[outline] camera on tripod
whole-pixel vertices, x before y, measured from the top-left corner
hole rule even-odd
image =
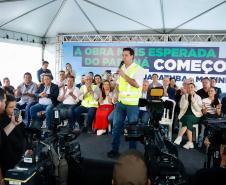
[[[129,124],[124,127],[124,133],[126,140],[137,140],[141,141],[144,145],[145,153],[144,151],[144,156],[146,160],[148,168],[150,169],[150,176],[153,183],[157,185],[162,184],[185,184],[185,173],[183,165],[177,157],[178,153],[177,149],[174,144],[169,141],[165,136],[166,134],[163,127],[159,123],[162,117],[165,104],[162,98],[165,90],[161,87],[157,87],[155,88],[151,88],[148,94],[147,99],[140,99],[139,106],[146,106],[149,113],[149,120],[147,126],[140,123]]]

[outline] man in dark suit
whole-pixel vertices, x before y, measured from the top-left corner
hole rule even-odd
[[[40,119],[37,117],[37,113],[41,111],[45,111],[46,119],[46,124],[49,130],[51,127],[52,118],[53,110],[54,106],[56,106],[58,102],[57,99],[59,93],[59,89],[57,85],[51,82],[52,80],[52,75],[48,73],[47,73],[45,74],[44,75],[44,83],[40,85],[40,86],[36,92],[35,94],[38,99],[38,103],[34,105],[30,108],[30,114],[32,119]]]

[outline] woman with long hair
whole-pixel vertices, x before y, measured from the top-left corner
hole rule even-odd
[[[207,118],[216,118],[221,117],[221,104],[216,91],[214,87],[210,87],[210,89],[208,91],[208,97],[203,99],[202,101],[203,105],[202,110],[204,117],[203,115],[203,120],[205,120]],[[198,142],[198,147],[202,147],[203,141],[205,130],[205,125],[203,124],[201,124],[201,131],[199,135]]]
[[[178,116],[179,121],[182,123],[182,127],[179,132],[178,135],[178,136],[174,142],[175,144],[180,145],[182,138],[186,131],[188,137],[188,141],[183,147],[186,149],[194,148],[194,145],[192,141],[192,132],[193,124],[197,124],[202,116],[202,101],[200,96],[196,94],[195,89],[195,85],[192,83],[191,82],[188,86],[186,94],[182,95],[180,102],[180,112]]]
[[[100,105],[97,109],[95,119],[93,126],[93,128],[97,130],[97,135],[101,135],[105,133],[106,133],[107,128],[109,123],[108,120],[108,116],[112,111],[114,107],[112,102],[113,94],[111,90],[110,82],[107,80],[106,79],[103,83],[102,89],[99,100],[99,105]]]
[[[72,65],[70,63],[66,63],[65,74],[65,76],[66,78],[70,76],[74,76],[75,78],[75,73],[72,68]]]
[[[203,114],[206,116],[204,117],[215,118],[221,116],[221,104],[219,98],[218,100],[218,96],[214,87],[210,87],[209,91],[208,92],[208,98],[205,98],[202,100],[203,104],[203,110],[202,108]]]

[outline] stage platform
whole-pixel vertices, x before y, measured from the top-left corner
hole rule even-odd
[[[105,135],[99,136],[92,134],[83,133],[78,136],[77,140],[78,140],[81,146],[81,151],[83,159],[81,163],[76,165],[77,164],[70,164],[72,168],[70,171],[69,180],[69,184],[74,185],[78,184],[79,185],[97,184],[106,185],[110,185],[111,183],[113,166],[116,159],[112,159],[107,157],[107,152],[111,150],[111,135]],[[185,168],[188,179],[189,182],[190,180],[197,170],[203,167],[205,159],[205,153],[197,149],[192,149],[188,150],[181,148],[186,141],[185,138],[180,146],[178,146],[179,158],[182,162]],[[128,141],[127,143],[122,135],[121,137],[120,154],[129,149],[128,148]],[[143,146],[139,141],[137,149],[143,152],[144,150]],[[190,182],[187,183],[190,184]]]

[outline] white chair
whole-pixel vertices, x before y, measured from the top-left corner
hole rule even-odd
[[[195,142],[198,143],[198,137],[199,137],[199,134],[198,133],[199,133],[199,124],[197,123],[197,124],[193,124],[193,128],[195,128]],[[180,132],[182,126],[182,123],[181,122],[179,122],[179,132]],[[194,137],[193,137],[194,138]],[[194,140],[194,139],[193,140]]]
[[[168,138],[171,142],[172,138],[172,127],[174,118],[174,114],[176,103],[174,100],[170,99],[163,99],[164,103],[167,104],[164,109],[162,118],[159,123],[162,125],[164,125],[168,126]]]

